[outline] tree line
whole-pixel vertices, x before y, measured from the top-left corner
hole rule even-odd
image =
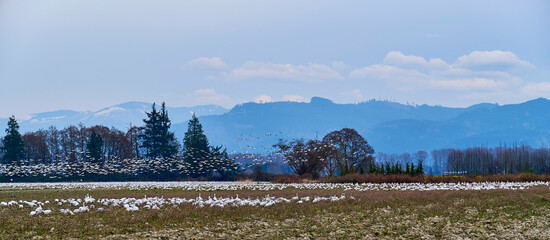
[[[379,153],[374,157],[374,150],[362,136],[352,129],[344,129],[327,134],[322,140],[311,140],[297,139],[290,141],[282,140],[275,146],[296,175],[327,176],[342,176],[350,173],[369,174],[400,174],[421,175],[426,173],[440,175],[496,175],[525,173],[550,174],[550,149],[545,147],[535,148],[525,145],[514,144],[513,146],[502,145],[498,147],[473,147],[462,149],[454,149],[450,148],[433,150],[430,157],[426,151],[419,151],[413,154],[408,153],[396,154]],[[424,162],[431,157],[431,165],[425,170]]]
[[[322,175],[327,177],[338,176],[342,176],[348,174],[399,174],[420,175],[424,173],[422,162],[426,159],[426,152],[420,151],[415,155],[417,166],[412,160],[412,156],[408,155],[407,161],[403,162],[390,158],[394,155],[378,154],[384,159],[376,161],[374,154],[374,149],[356,130],[349,128],[345,128],[341,130],[331,132],[324,136],[322,140],[314,140],[296,139],[289,141],[281,139],[274,147],[277,149],[277,153],[281,154],[295,174],[300,175],[311,175],[314,179]]]
[[[150,112],[146,112],[147,118],[143,120],[144,127],[131,126],[126,133],[117,129],[98,125],[90,127],[86,127],[81,124],[59,130],[54,127],[44,130],[20,134],[18,124],[14,116],[10,117],[5,135],[0,143],[0,156],[6,172],[10,174],[17,172],[24,175],[23,171],[14,169],[18,166],[42,166],[56,172],[38,169],[29,170],[35,176],[37,171],[45,174],[65,176],[88,174],[94,175],[118,174],[123,173],[133,175],[139,174],[161,176],[165,178],[186,177],[196,178],[217,176],[221,179],[229,178],[240,171],[240,167],[228,154],[222,146],[211,146],[202,129],[202,125],[194,114],[188,124],[188,129],[181,145],[175,137],[174,133],[170,131],[171,124],[164,102],[159,111],[154,103]],[[126,171],[136,165],[146,165],[142,170]],[[67,167],[60,170],[59,166]]]
[[[486,175],[527,173],[546,174],[550,174],[550,149],[545,147],[541,148],[535,148],[525,145],[519,145],[515,144],[511,146],[504,145],[491,148],[487,147],[472,147],[464,149],[446,149],[436,150],[431,153],[434,161],[434,169],[443,172],[443,174],[464,175]]]

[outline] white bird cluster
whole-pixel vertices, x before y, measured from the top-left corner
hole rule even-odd
[[[121,207],[130,212],[137,211],[141,209],[154,210],[158,210],[169,206],[174,207],[178,207],[183,204],[189,204],[200,208],[205,207],[239,207],[243,206],[266,207],[282,203],[299,203],[310,202],[314,203],[322,201],[340,201],[346,199],[346,194],[325,197],[319,196],[311,197],[307,196],[303,197],[296,196],[291,198],[275,197],[268,195],[261,198],[241,198],[237,195],[234,197],[216,197],[216,196],[204,198],[200,195],[195,198],[183,198],[175,197],[171,198],[157,197],[131,198],[102,198],[97,200],[88,195],[84,199],[54,199],[56,204],[52,204],[48,201],[44,202],[39,202],[35,200],[30,202],[19,200],[25,203],[29,206],[39,206],[30,212],[30,215],[45,214],[49,214],[53,212],[56,207],[60,207],[58,212],[67,215],[74,215],[77,213],[83,213],[93,211],[101,212],[108,208],[112,209],[117,207]],[[1,202],[0,206],[7,207],[17,205],[16,201]],[[43,209],[43,205],[59,205],[57,206],[50,206],[49,209]]]
[[[50,214],[53,211],[50,209],[43,209],[42,206],[38,206],[35,210],[31,211],[30,214],[31,216],[34,215],[42,213],[46,215]]]
[[[183,160],[189,157],[185,154],[167,158],[141,158],[121,159],[117,157],[108,158],[101,163],[91,162],[81,159],[70,161],[68,159],[58,160],[48,163],[43,163],[40,161],[21,161],[21,165],[0,163],[0,177],[12,177],[16,178],[35,177],[40,177],[52,179],[62,179],[75,176],[97,175],[95,176],[122,175],[128,177],[132,176],[153,175],[163,174],[167,172],[176,173],[180,176],[189,176],[193,174],[209,172],[214,170],[227,173],[236,171],[242,167],[232,159],[218,156],[200,157],[193,160],[193,164]],[[203,150],[202,156],[207,153]],[[78,153],[77,156],[82,156]]]
[[[107,182],[63,183],[0,183],[0,189],[96,189],[124,189],[137,190],[160,189],[175,189],[185,191],[238,191],[242,190],[263,191],[273,191],[289,189],[308,190],[351,190],[360,191],[383,190],[415,190],[419,191],[442,190],[473,190],[514,189],[525,189],[538,186],[550,186],[550,182],[534,181],[536,182],[486,182],[464,183],[365,183],[361,184],[347,183],[307,183],[279,184],[263,182],[248,183],[232,182]]]

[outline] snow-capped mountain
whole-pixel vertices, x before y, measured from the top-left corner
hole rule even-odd
[[[46,129],[52,126],[59,128],[63,128],[72,125],[76,125],[80,123],[84,124],[85,126],[100,125],[117,128],[123,130],[132,126],[142,126],[143,120],[146,116],[145,112],[151,111],[152,104],[144,102],[127,102],[104,108],[94,112],[90,111],[82,111],[62,110],[32,114],[29,119],[18,119],[22,132],[33,131],[40,129]],[[167,107],[168,112],[172,123],[179,123],[187,121],[194,112],[197,116],[216,115],[225,113],[229,110],[217,105],[202,105],[191,107]],[[7,119],[0,119],[1,126],[5,126]],[[157,110],[161,107],[157,105]]]

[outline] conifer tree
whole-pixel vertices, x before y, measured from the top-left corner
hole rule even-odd
[[[140,136],[142,139],[142,147],[146,149],[146,155],[151,158],[160,157],[171,157],[177,153],[177,144],[174,133],[169,131],[171,124],[165,106],[164,101],[161,106],[161,111],[157,111],[155,103],[153,103],[152,110],[151,112],[146,112],[148,118],[143,120],[145,124],[143,132]]]
[[[227,148],[222,150],[223,146],[218,146],[216,147],[211,147],[211,160],[214,166],[214,170],[220,175],[221,179],[228,179],[240,171],[240,167],[238,163],[236,163],[234,159],[229,157],[227,152]]]
[[[418,175],[422,175],[424,173],[423,170],[424,172],[423,167],[423,161],[419,160],[417,168],[415,173]]]
[[[385,174],[390,174],[391,172],[391,167],[389,162],[386,162],[385,167]]]
[[[145,124],[142,134],[140,136],[142,139],[142,147],[145,148],[147,157],[157,157],[155,151],[158,147],[158,141],[156,141],[159,130],[158,127],[158,123],[160,119],[160,115],[156,108],[156,104],[153,103],[151,112],[146,112],[147,118],[143,120]]]
[[[202,129],[202,126],[199,121],[195,114],[193,114],[191,119],[188,124],[188,129],[185,135],[183,142],[184,159],[191,167],[191,175],[195,177],[209,174],[213,167],[209,162],[209,158],[211,153],[210,150],[208,140]]]
[[[164,101],[161,106],[160,117],[160,147],[159,152],[162,157],[170,157],[175,155],[178,151],[178,145],[175,136],[174,132],[170,132],[169,130],[171,126],[171,122],[168,116]]]
[[[91,135],[90,139],[86,145],[87,150],[89,154],[89,159],[94,162],[100,162],[102,158],[103,154],[103,148],[104,142],[102,138],[97,134],[96,134],[94,130]]]
[[[397,174],[402,174],[403,173],[403,169],[401,164],[400,163],[396,163],[397,165]]]
[[[19,164],[20,160],[24,159],[24,143],[21,135],[19,131],[19,126],[14,116],[10,117],[8,122],[8,126],[5,131],[6,135],[2,140],[3,146],[1,150],[4,154],[3,158],[4,162],[8,163],[12,163]]]
[[[369,163],[369,169],[368,173],[377,173],[377,171],[375,163],[371,163],[370,165]]]

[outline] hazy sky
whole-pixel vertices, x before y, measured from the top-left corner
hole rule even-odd
[[[269,1],[109,1],[48,1],[0,0],[0,117],[61,109],[93,110],[127,101],[166,101],[169,106],[189,106],[201,104],[216,104],[228,107],[247,101],[308,101],[313,96],[322,96],[340,103],[359,102],[374,98],[421,104],[439,104],[449,106],[465,106],[481,102],[513,103],[540,97],[550,98],[550,1],[320,1],[281,0]]]

